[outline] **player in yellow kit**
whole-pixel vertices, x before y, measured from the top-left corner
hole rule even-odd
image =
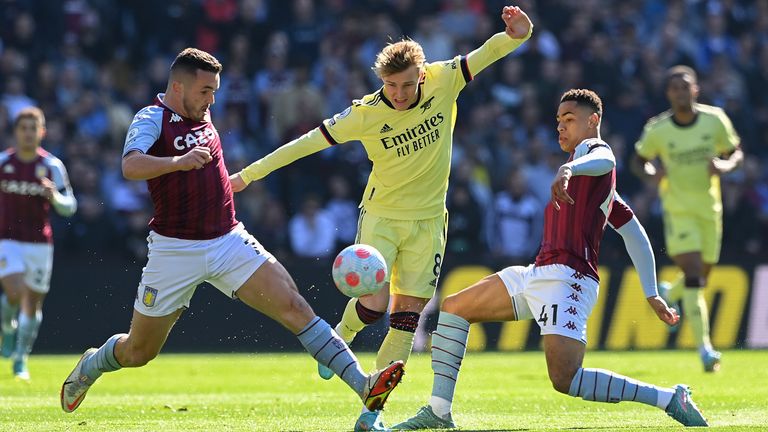
[[[445,249],[447,225],[446,194],[450,169],[453,130],[456,119],[456,99],[467,83],[489,65],[509,54],[529,38],[533,27],[527,15],[519,7],[504,7],[500,13],[506,28],[466,56],[457,56],[450,60],[427,63],[421,46],[410,39],[387,45],[378,55],[373,69],[383,82],[382,88],[353,102],[351,106],[306,134],[280,148],[230,177],[234,191],[240,191],[248,184],[298,159],[335,145],[354,140],[361,141],[373,166],[362,200],[356,242],[372,245],[382,253],[392,271],[387,285],[380,293],[350,300],[336,329],[345,340],[351,341],[360,330],[383,316],[390,302],[390,328],[378,352],[377,363],[386,365],[395,360],[408,360],[420,314],[435,292]],[[376,423],[377,413],[364,413],[359,422]],[[327,379],[333,376],[322,367],[319,374]]]
[[[722,205],[719,175],[732,171],[739,166],[744,156],[739,148],[740,140],[729,119],[721,108],[696,103],[699,91],[695,71],[687,66],[674,66],[667,73],[667,97],[672,108],[649,120],[640,139],[636,144],[637,155],[633,165],[634,171],[642,176],[655,178],[659,184],[659,194],[663,205],[666,247],[669,255],[684,274],[665,292],[660,292],[672,304],[682,299],[684,315],[691,326],[705,370],[711,372],[719,369],[720,353],[714,350],[710,341],[708,309],[702,292],[713,264],[719,260],[722,234]],[[658,168],[649,162],[659,158],[661,164]]]

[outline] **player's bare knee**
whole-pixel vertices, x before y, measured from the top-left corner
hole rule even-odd
[[[444,299],[441,307],[441,311],[447,312],[452,314],[466,318],[466,309],[461,297],[457,293]]]
[[[557,370],[549,370],[549,377],[552,385],[555,390],[561,393],[568,394],[573,378],[575,374],[575,371]]]

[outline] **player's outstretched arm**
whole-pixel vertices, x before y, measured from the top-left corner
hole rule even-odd
[[[185,154],[181,156],[165,157],[158,157],[145,154],[139,151],[131,151],[123,157],[122,164],[122,171],[125,178],[131,180],[145,180],[154,178],[166,174],[177,171],[188,171],[194,169],[199,169],[212,160],[209,147],[197,146],[192,148]]]
[[[491,64],[504,57],[522,45],[525,41],[529,39],[532,33],[533,25],[525,12],[518,7],[505,6],[502,10],[501,17],[505,25],[505,30],[494,35],[490,38],[482,45],[468,54],[466,60],[466,66],[468,69],[468,75],[471,79]]]
[[[261,179],[270,173],[299,159],[329,147],[332,143],[325,134],[327,130],[325,123],[296,139],[280,147],[269,154],[251,164],[236,174],[230,175],[230,181],[233,188],[233,192],[238,192],[244,189],[250,182]]]
[[[655,258],[652,249],[651,244],[646,232],[637,218],[634,216],[630,220],[620,227],[616,228],[612,226],[622,237],[627,251],[639,276],[644,293],[649,304],[660,319],[669,325],[675,325],[679,318],[676,310],[669,307],[666,303],[658,294],[656,279]]]

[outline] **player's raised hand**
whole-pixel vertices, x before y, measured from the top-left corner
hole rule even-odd
[[[44,188],[43,195],[48,201],[52,200],[57,190],[56,184],[51,180],[46,177],[41,177],[40,180],[41,184]]]
[[[199,169],[212,160],[212,157],[210,153],[210,148],[202,146],[194,146],[190,151],[176,159],[176,164],[177,162],[180,171],[188,171],[194,169]]]
[[[505,6],[502,10],[501,17],[506,25],[506,32],[508,36],[514,39],[520,39],[526,36],[529,32],[532,26],[532,24],[526,13],[516,6]]]
[[[246,184],[239,173],[237,173],[229,176],[229,178],[231,186],[233,192],[239,192],[245,189],[247,185]]]
[[[647,300],[649,304],[656,314],[660,320],[664,322],[668,325],[672,326],[678,323],[679,319],[678,313],[675,309],[668,306],[664,299],[657,295],[658,296],[648,297]]]
[[[559,169],[551,186],[551,200],[553,205],[556,210],[560,210],[560,206],[559,201],[565,202],[569,204],[574,204],[574,201],[567,192],[568,183],[572,175],[572,170],[566,166],[561,166]]]

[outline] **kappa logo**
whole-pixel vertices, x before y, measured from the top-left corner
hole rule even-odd
[[[174,113],[173,112],[169,121],[171,123],[182,122],[183,120],[178,114]]]
[[[380,128],[380,133],[385,133],[393,131],[393,127],[392,129],[389,125],[385,123],[381,129]]]
[[[580,293],[582,292],[582,290],[581,286],[577,283],[570,284],[571,288]]]
[[[574,300],[576,302],[580,302],[579,298],[578,297],[575,293],[571,293],[567,298]]]
[[[142,298],[142,303],[147,307],[153,307],[156,301],[158,293],[158,290],[153,288],[149,286],[145,286],[144,291]]]
[[[577,328],[575,324],[571,321],[568,321],[563,327],[567,328],[571,330],[576,330]]]
[[[565,312],[570,314],[573,315],[577,315],[577,310],[572,306],[570,306]]]
[[[581,280],[585,279],[585,275],[577,271],[576,271],[570,276],[575,279]]]
[[[426,110],[430,109],[431,107],[432,100],[436,97],[434,96],[433,96],[430,98],[421,105],[420,104],[420,108],[423,110],[421,112],[422,114],[426,112]]]

